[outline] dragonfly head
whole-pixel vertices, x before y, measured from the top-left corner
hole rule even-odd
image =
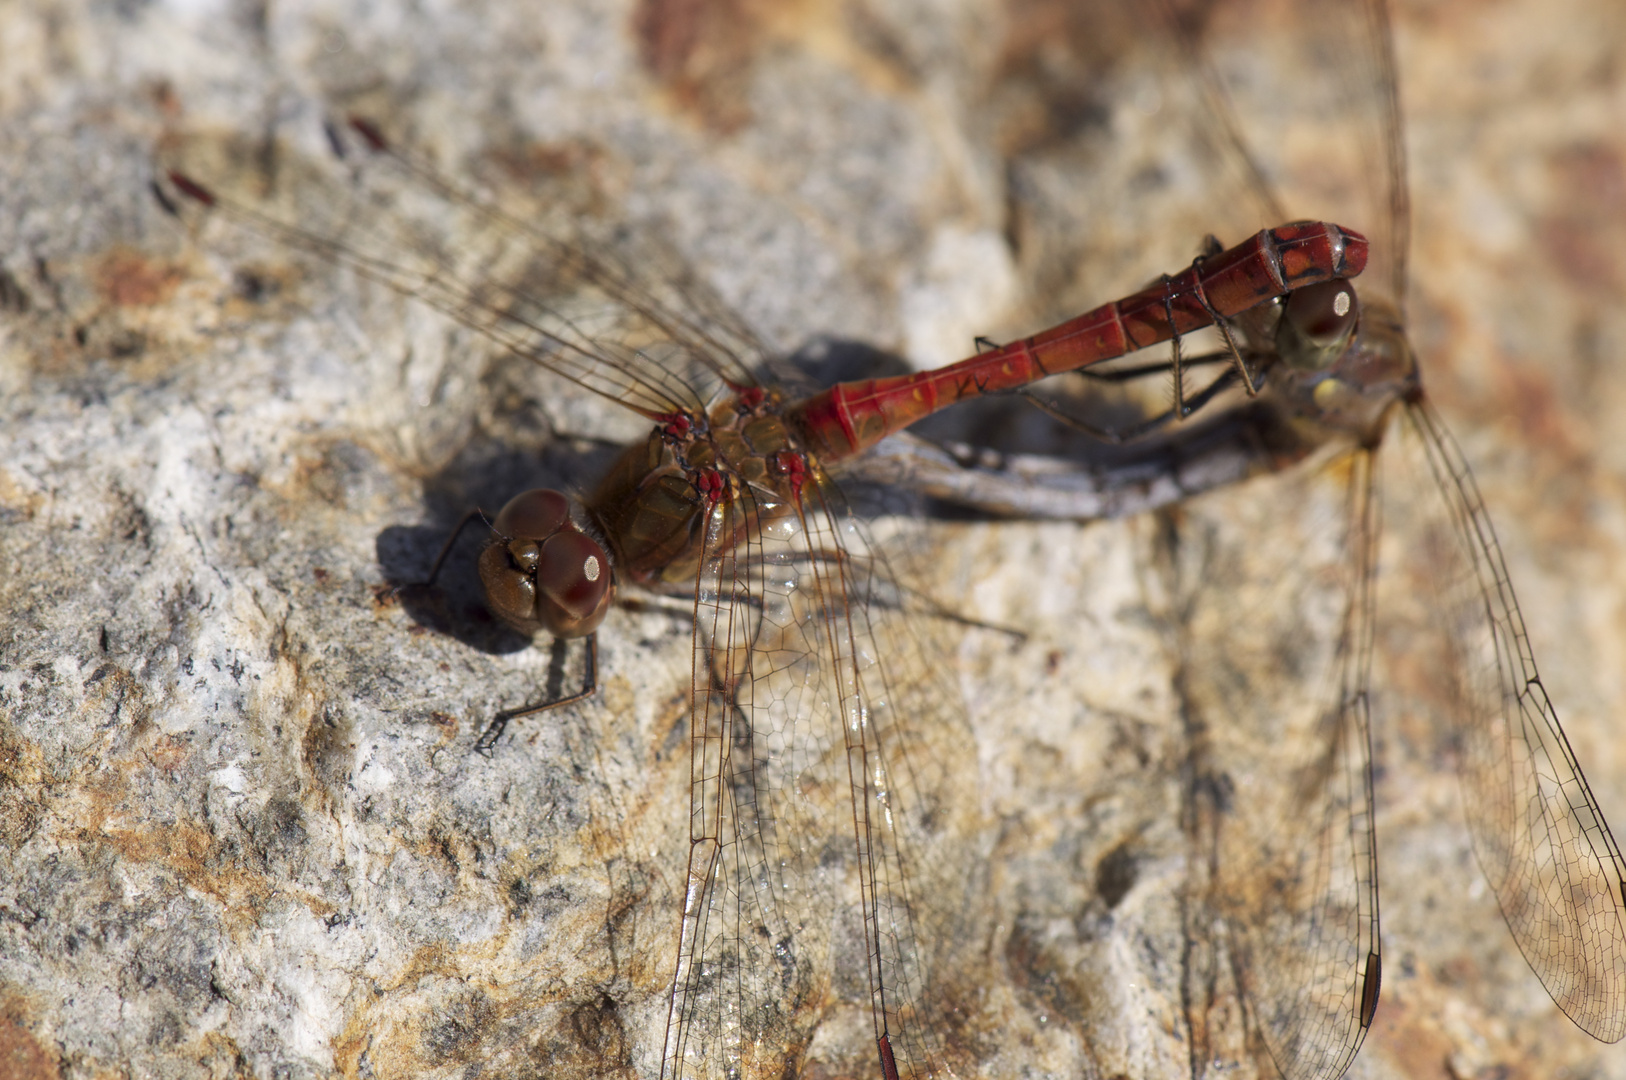
[[[1382,437],[1389,411],[1395,404],[1412,399],[1419,389],[1417,367],[1400,318],[1393,306],[1381,300],[1359,301],[1350,282],[1338,279],[1295,291],[1286,301],[1276,332],[1276,348],[1283,361],[1281,380],[1299,418],[1318,428],[1351,436],[1364,445],[1375,445]]]
[[[572,517],[569,498],[552,489],[531,489],[512,498],[491,522],[496,535],[480,555],[478,567],[489,607],[497,616],[523,632],[532,633],[540,629],[560,638],[583,637],[593,632],[601,622],[613,597],[611,565],[601,544],[578,527]]]
[[[1335,278],[1328,281],[1296,289],[1287,296],[1276,329],[1276,351],[1285,363],[1297,371],[1324,371],[1330,367],[1344,350],[1360,318],[1360,305],[1351,281]]]

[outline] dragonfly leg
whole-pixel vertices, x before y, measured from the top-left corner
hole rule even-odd
[[[1234,364],[1196,394],[1171,408],[1125,428],[1110,428],[1085,422],[1030,392],[1023,391],[1030,401],[1043,412],[1062,423],[1096,439],[1116,445],[1137,441],[1177,420],[1183,420],[1204,407],[1218,395],[1236,385],[1241,373]],[[1167,371],[1170,366],[1158,364],[1123,372],[1096,373],[1093,377],[1111,380],[1116,376],[1129,377]],[[1231,360],[1229,352],[1192,358],[1184,362],[1188,366]],[[1258,389],[1250,384],[1255,394]]]
[[[1252,373],[1248,370],[1245,358],[1228,320],[1217,311],[1208,299],[1202,285],[1201,274],[1197,273],[1193,275],[1195,297],[1208,315],[1225,340],[1228,353],[1249,397],[1257,397],[1259,388]],[[1218,245],[1217,238],[1210,236],[1205,244],[1204,253],[1193,260],[1193,270],[1198,270]],[[1178,408],[1180,379],[1178,365],[1175,374],[1177,391],[1176,401]],[[1173,338],[1175,349],[1175,364],[1179,364],[1178,335]],[[1172,308],[1169,301],[1165,299],[1165,308],[1170,310],[1169,318],[1172,329]]]
[[[1068,374],[1104,382],[1127,382],[1153,375],[1169,374],[1172,365],[1167,360],[1126,367],[1118,367],[1105,370],[1094,367],[1081,368]],[[1182,365],[1184,369],[1221,363],[1232,363],[1228,351],[1182,358]]]
[[[1189,414],[1185,407],[1181,338],[1174,321],[1171,286],[1174,279],[1165,273],[1162,277],[1164,288],[1163,304],[1167,324],[1171,332],[1171,366],[1174,397],[1173,413],[1183,419]],[[1199,283],[1199,297],[1201,292]]]
[[[489,520],[479,508],[472,508],[462,516],[445,541],[435,559],[425,580],[418,582],[409,582],[396,587],[392,592],[397,592],[409,588],[427,588],[432,587],[452,549],[463,531],[471,521],[478,517],[489,525]]]
[[[586,637],[586,670],[582,688],[575,693],[543,702],[497,713],[475,744],[474,749],[479,753],[488,754],[504,732],[509,721],[583,701],[595,695],[597,690],[597,654],[596,632]]]

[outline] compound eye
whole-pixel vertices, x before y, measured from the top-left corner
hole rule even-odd
[[[567,496],[553,489],[531,489],[514,496],[501,510],[491,524],[495,532],[505,538],[525,538],[542,541],[571,524],[570,506]]]
[[[543,545],[536,576],[539,593],[538,607],[549,630],[557,636],[582,636],[596,629],[608,608],[612,581],[609,562],[601,546],[590,537],[573,528],[553,534]]]
[[[1284,315],[1305,341],[1317,348],[1336,344],[1347,336],[1357,320],[1359,308],[1353,287],[1347,279],[1333,279],[1324,283],[1303,287],[1293,291],[1287,299]]]
[[[568,531],[555,534],[543,545],[542,556],[537,575],[541,592],[568,613],[577,618],[586,617],[598,608],[609,587],[610,577],[607,557],[597,542],[579,531]]]

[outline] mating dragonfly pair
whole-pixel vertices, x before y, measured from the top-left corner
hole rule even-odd
[[[1211,753],[1217,904],[1255,1027],[1272,1060],[1286,1076],[1341,1076],[1373,1021],[1381,975],[1369,696],[1377,541],[1372,461],[1397,413],[1416,430],[1443,499],[1440,523],[1457,570],[1445,575],[1438,615],[1449,653],[1450,710],[1475,851],[1519,946],[1556,1002],[1586,1031],[1610,1041],[1626,1033],[1626,868],[1542,687],[1490,523],[1464,460],[1425,400],[1399,309],[1353,288],[1370,252],[1360,233],[1319,222],[1269,229],[1131,297],[944,369],[795,395],[764,378],[759,347],[739,327],[650,287],[610,254],[504,215],[391,148],[374,126],[356,122],[333,138],[356,169],[327,221],[276,217],[174,170],[162,186],[169,203],[214,209],[296,248],[342,263],[447,313],[553,374],[635,410],[652,428],[579,503],[545,490],[522,493],[495,516],[480,566],[493,611],[521,629],[591,639],[618,585],[681,591],[694,609],[689,850],[662,1054],[663,1075],[779,1075],[810,1041],[817,1017],[807,1008],[841,954],[841,928],[813,913],[857,909],[881,1077],[971,1073],[973,1058],[946,1034],[957,1005],[944,991],[959,943],[939,935],[970,902],[953,850],[967,799],[925,744],[956,708],[882,548],[844,504],[832,472],[937,409],[1174,341],[1175,419],[1217,408],[1226,390],[1256,398],[1238,416],[1255,472],[1338,455],[1346,471],[1349,602],[1340,619],[1336,694],[1314,720],[1318,739],[1301,776],[1256,800],[1225,793],[1225,749]],[[403,189],[480,220],[502,241],[502,254],[402,246],[372,225]],[[1182,358],[1180,339],[1209,324],[1222,327],[1226,346],[1217,356]],[[1218,359],[1225,372],[1187,401],[1183,367]],[[1394,297],[1404,296],[1404,259],[1390,252]]]

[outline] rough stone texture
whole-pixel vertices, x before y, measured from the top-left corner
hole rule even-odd
[[[422,572],[446,526],[470,499],[490,504],[523,482],[583,483],[635,426],[537,378],[411,304],[213,225],[191,236],[147,194],[154,149],[179,132],[261,148],[265,163],[319,156],[322,108],[360,109],[456,174],[484,169],[511,184],[576,182],[604,214],[660,228],[724,296],[785,350],[826,334],[931,362],[955,358],[975,333],[1012,334],[1183,265],[1199,236],[1249,216],[1232,186],[1209,191],[1178,87],[1089,3],[871,0],[843,5],[649,1],[640,5],[394,5],[18,4],[0,8],[0,1076],[653,1076],[681,864],[687,763],[679,747],[687,658],[683,619],[656,603],[617,611],[604,630],[602,695],[585,707],[527,722],[489,760],[469,752],[483,719],[575,669],[483,623],[473,599],[404,608],[382,588]],[[1606,812],[1626,825],[1626,769],[1613,710],[1626,696],[1626,452],[1612,436],[1626,410],[1626,30],[1612,2],[1405,3],[1397,17],[1416,214],[1409,310],[1430,390],[1479,471],[1550,687]],[[972,630],[957,657],[982,768],[963,782],[989,822],[991,904],[974,1046],[987,1076],[1185,1076],[1196,1072],[1181,1004],[1179,725],[1172,608],[1154,556],[1170,525],[1224,545],[1283,521],[1282,559],[1294,558],[1292,479],[1205,496],[1180,517],[1091,524],[922,523],[943,595],[1029,638]],[[1626,1076],[1626,1050],[1595,1044],[1557,1013],[1516,952],[1474,867],[1449,766],[1404,724],[1399,703],[1379,707],[1386,986],[1355,1076]],[[1324,54],[1285,51],[1261,33],[1250,78],[1303,94],[1314,119],[1271,166],[1337,195],[1303,152],[1344,131]],[[809,1076],[874,1075],[867,1038],[832,1024],[806,1066]],[[1287,572],[1280,580],[1214,581],[1242,617],[1310,601]],[[1257,8],[1264,25],[1301,29],[1282,2]],[[1407,557],[1399,528],[1384,557]]]

